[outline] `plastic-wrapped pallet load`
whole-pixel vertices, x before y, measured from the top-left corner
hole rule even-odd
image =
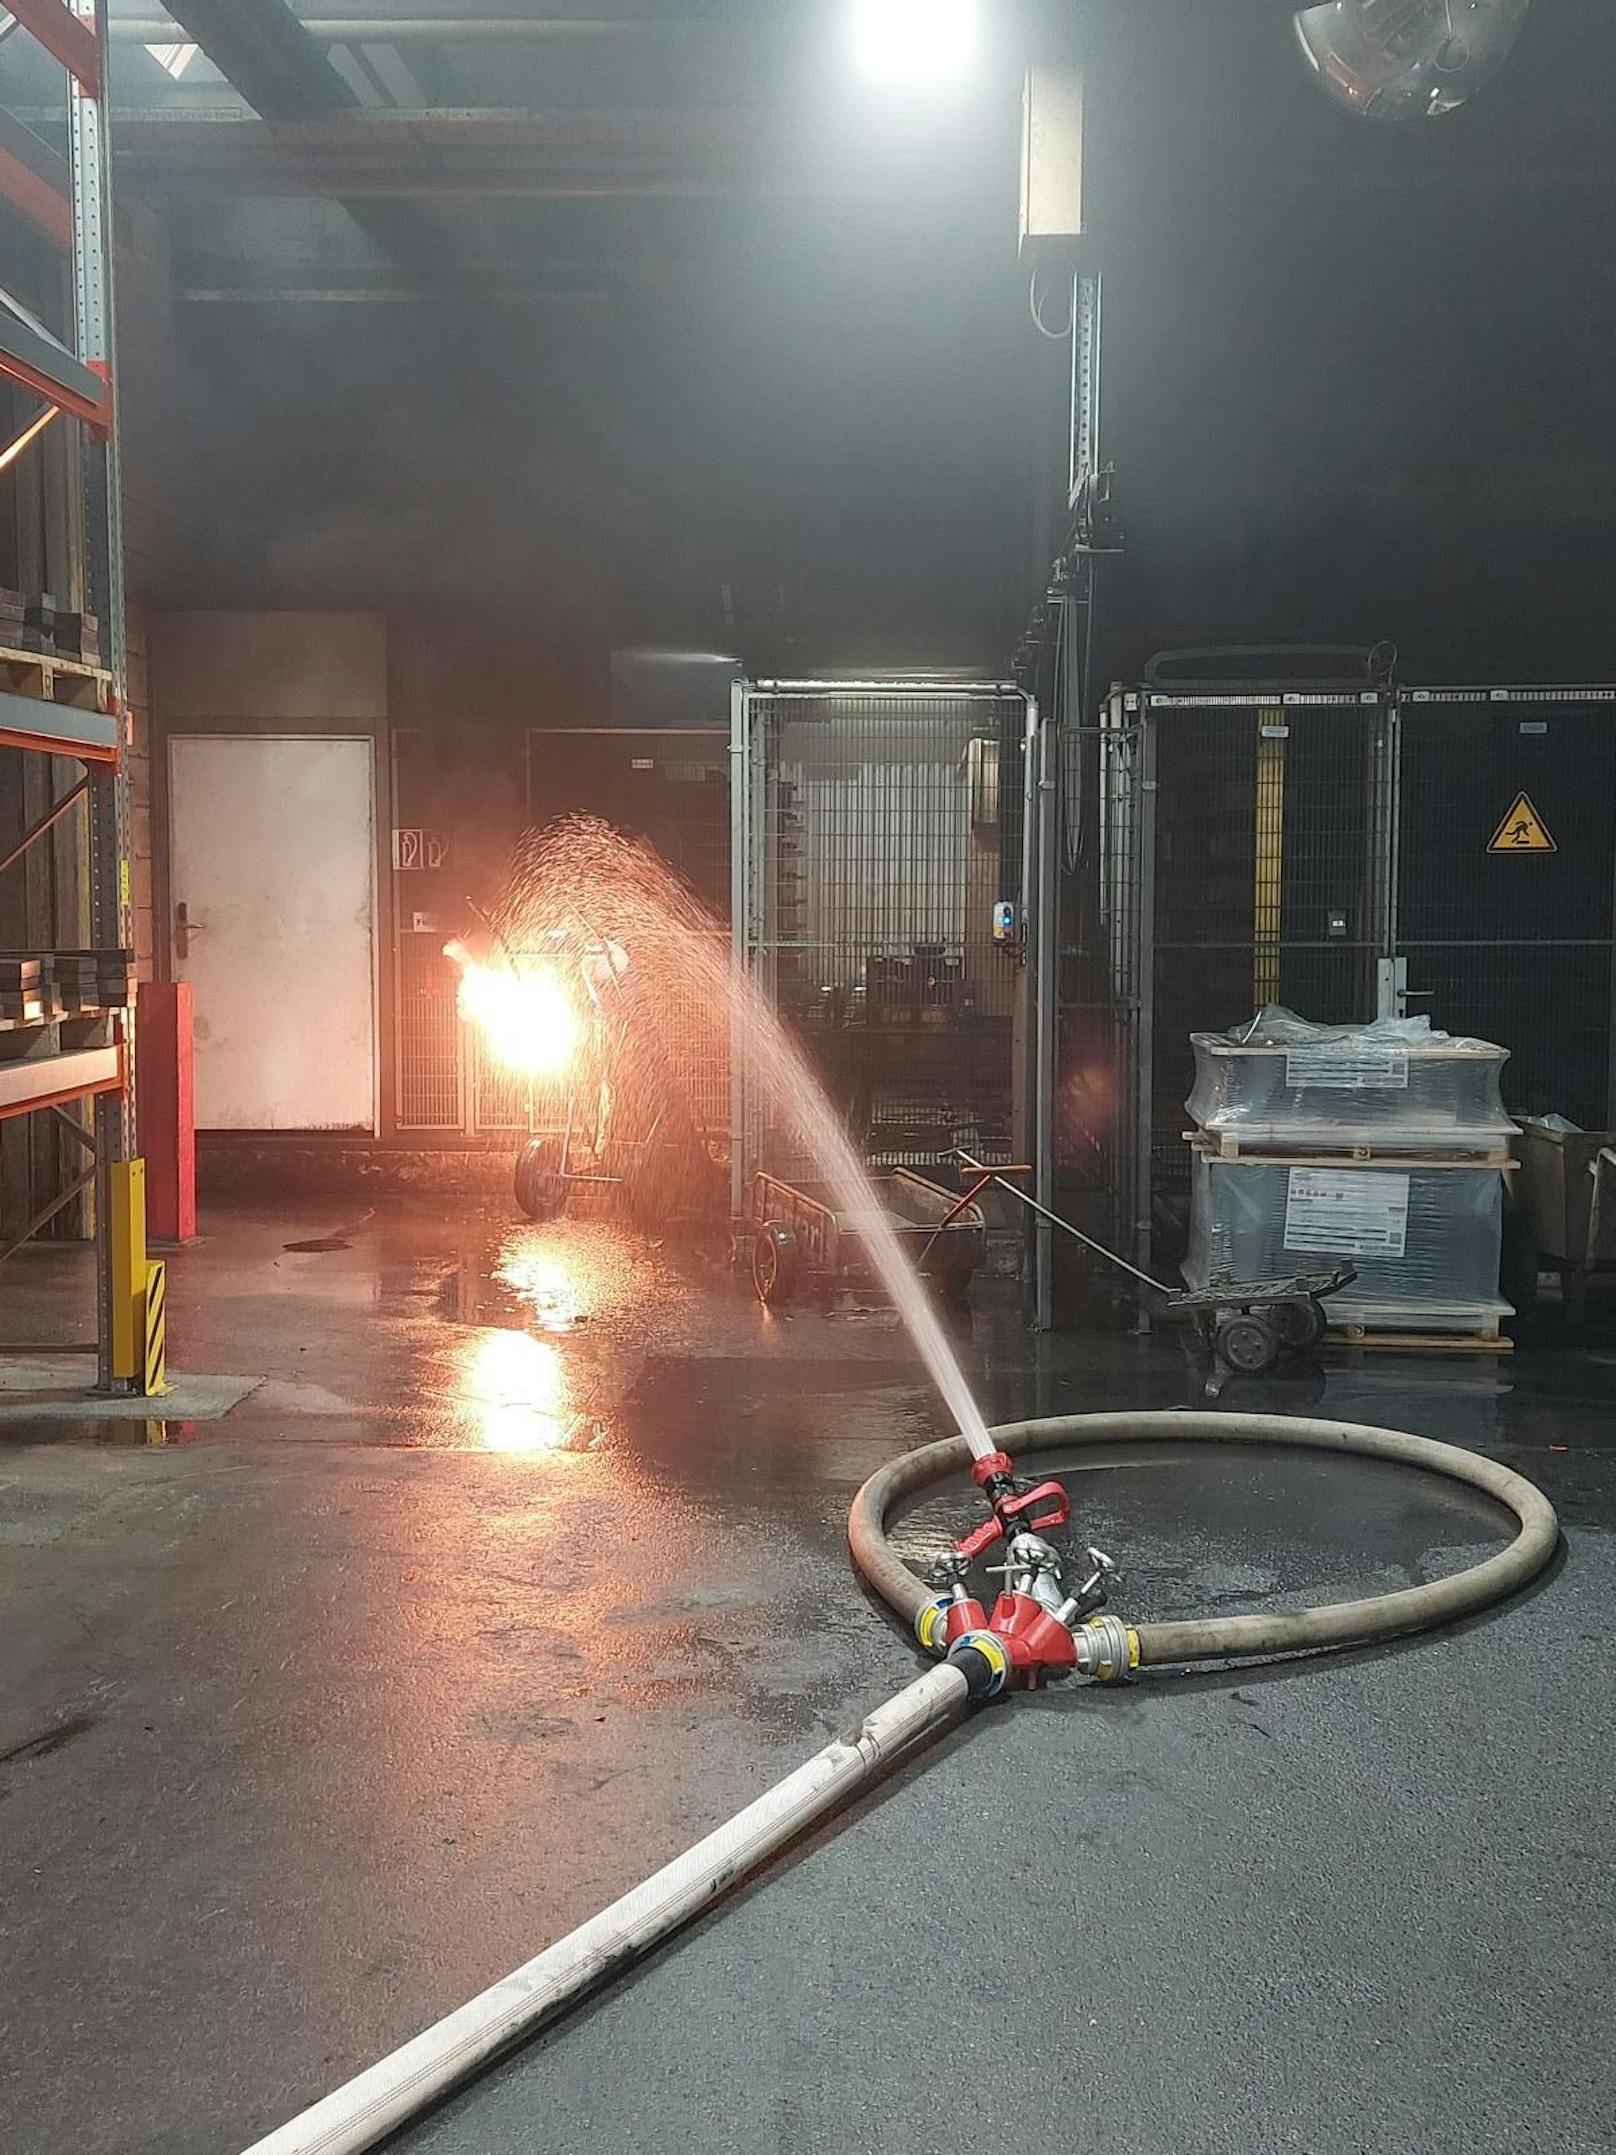
[[[1191,1239],[1183,1270],[1192,1289],[1220,1280],[1251,1281],[1278,1277],[1351,1258],[1359,1277],[1325,1304],[1331,1325],[1377,1330],[1492,1334],[1512,1307],[1498,1295],[1504,1180],[1498,1168],[1453,1165],[1406,1166],[1214,1159],[1198,1152],[1193,1162]]]
[[[1184,1272],[1191,1287],[1276,1278],[1351,1258],[1359,1278],[1326,1304],[1331,1326],[1494,1336],[1511,1306],[1499,1297],[1504,1172],[1515,1127],[1502,1106],[1499,1080],[1507,1049],[1437,1031],[1425,1016],[1344,1028],[1317,1026],[1278,1006],[1228,1033],[1192,1035],[1198,1074],[1188,1108],[1195,1121],[1191,1241]]]
[[[1187,1109],[1223,1153],[1333,1149],[1415,1153],[1429,1151],[1501,1152],[1516,1131],[1500,1098],[1500,1074],[1509,1052],[1495,1044],[1441,1033],[1424,1016],[1349,1027],[1318,1026],[1272,1004],[1245,1025],[1222,1034],[1195,1033],[1196,1081]]]

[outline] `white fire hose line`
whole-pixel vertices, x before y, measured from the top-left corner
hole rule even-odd
[[[968,1697],[967,1676],[945,1661],[922,1675],[713,1832],[568,1935],[247,2150],[245,2155],[357,2155],[436,2102],[504,2050],[532,2034],[710,1904],[817,1818],[843,1802],[893,1758],[959,1712]]]
[[[983,1696],[984,1650],[1004,1661],[993,1637],[972,1633],[941,1661],[700,1842],[568,1935],[250,2148],[244,2155],[358,2155],[437,2102],[501,2053],[533,2034],[721,1896],[808,1825],[843,1802],[889,1761],[958,1713],[971,1696]],[[1544,1568],[1559,1542],[1556,1514],[1536,1486],[1484,1456],[1400,1432],[1287,1417],[1181,1411],[1142,1411],[1055,1418],[992,1430],[992,1441],[1010,1453],[1151,1442],[1263,1445],[1369,1457],[1421,1469],[1479,1489],[1516,1514],[1518,1534],[1506,1548],[1465,1571],[1367,1600],[1248,1616],[1140,1625],[1131,1633],[1141,1665],[1238,1658],[1270,1659],[1395,1637],[1462,1617],[1517,1590]],[[871,1587],[910,1622],[929,1594],[886,1539],[887,1511],[969,1466],[975,1447],[957,1436],[901,1456],[873,1475],[855,1497],[848,1526],[852,1556]]]

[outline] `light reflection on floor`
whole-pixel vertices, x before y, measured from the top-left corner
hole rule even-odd
[[[467,1416],[471,1441],[487,1451],[506,1453],[553,1451],[575,1448],[584,1424],[572,1404],[563,1353],[556,1345],[531,1333],[490,1328],[462,1345],[458,1392]]]
[[[567,1332],[592,1313],[589,1288],[597,1283],[579,1245],[540,1239],[528,1232],[509,1237],[493,1274],[494,1280],[511,1291],[543,1330],[551,1332]]]

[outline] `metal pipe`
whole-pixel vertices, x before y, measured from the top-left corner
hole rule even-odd
[[[846,1800],[892,1758],[960,1712],[972,1688],[964,1666],[945,1661],[908,1685],[722,1826],[580,1927],[247,2150],[245,2155],[357,2155],[436,2102],[493,2058],[555,2018],[599,1984],[621,1973],[662,1938],[705,1909],[819,1817]]]
[[[0,471],[7,469],[45,430],[59,415],[60,408],[52,404],[47,406],[0,451]]]
[[[1054,1228],[1058,1228],[1145,1284],[1164,1295],[1170,1295],[1174,1290],[1121,1257],[1115,1252],[1033,1197],[1002,1173],[977,1160],[961,1148],[955,1148],[956,1157],[969,1169],[982,1175],[988,1183],[995,1184]]]
[[[54,1218],[94,1182],[96,1171],[93,1164],[42,1208],[0,1249],[0,1263],[4,1262],[20,1247]]]
[[[0,861],[0,874],[12,865],[67,812],[70,807],[87,792],[89,780],[82,777],[49,811],[25,833]]]
[[[1060,805],[1058,792],[1060,713],[1039,711],[1033,706],[1037,727],[1037,803],[1034,1006],[1035,1112],[1032,1154],[1039,1221],[1035,1234],[1035,1321],[1038,1331],[1049,1331],[1053,1325],[1053,1249],[1050,1227],[1054,1190],[1054,1096],[1058,1050],[1058,992],[1061,925],[1059,862]]]

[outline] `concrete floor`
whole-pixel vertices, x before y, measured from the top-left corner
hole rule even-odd
[[[874,1463],[943,1426],[885,1315],[768,1317],[723,1277],[599,1222],[513,1229],[500,1214],[396,1199],[383,1208],[216,1209],[170,1271],[175,1363],[259,1380],[223,1420],[161,1428],[9,1420],[0,1429],[0,2146],[19,2155],[227,2155],[510,1967],[692,1840],[914,1671],[915,1655],[851,1585],[841,1539],[848,1496]],[[1612,1345],[1554,1338],[1510,1359],[1367,1360],[1228,1394],[1229,1403],[1388,1422],[1494,1450],[1549,1489],[1567,1530],[1564,1563],[1522,1602],[1458,1631],[1362,1657],[1023,1699],[975,1717],[699,1928],[400,2141],[411,2155],[591,2150],[830,2151],[1051,2141],[1077,2151],[1589,2151],[1616,2148],[1610,1954],[1616,1725],[1606,1651],[1616,1584]],[[1119,1605],[1142,1616],[1350,1593],[1464,1563],[1497,1534],[1489,1505],[1390,1469],[1239,1454],[1091,1463],[1072,1476],[1084,1526],[1129,1568]],[[1033,1345],[991,1287],[964,1344],[991,1415],[1196,1402],[1196,1380],[1171,1346],[1086,1337]],[[31,1249],[5,1275],[8,1342],[85,1336],[90,1286],[80,1252]]]

